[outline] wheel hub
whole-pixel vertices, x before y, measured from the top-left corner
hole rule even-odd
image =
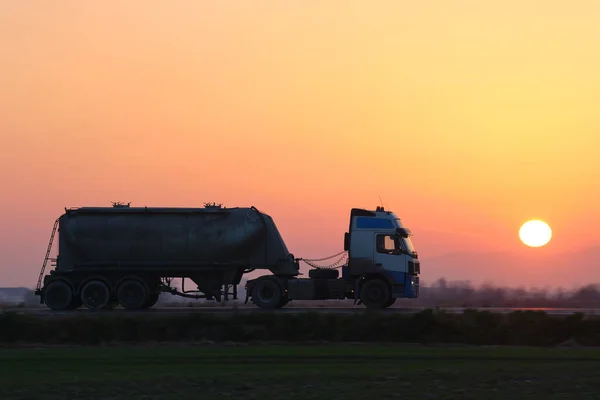
[[[261,301],[265,302],[269,302],[273,299],[274,295],[273,290],[269,287],[268,287],[261,288],[263,289],[259,291],[259,297]]]

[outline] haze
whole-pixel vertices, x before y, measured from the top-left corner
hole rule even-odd
[[[131,202],[135,206],[200,206],[214,200],[229,207],[253,205],[273,216],[291,251],[298,257],[319,258],[341,252],[351,207],[385,206],[397,213],[411,230],[422,261],[422,280],[431,282],[440,277],[517,286],[576,286],[599,281],[600,166],[598,162],[600,87],[600,3],[593,1],[397,1],[357,2],[205,1],[49,2],[20,0],[0,2],[0,222],[1,285],[34,287],[54,220],[68,207],[94,205],[109,206],[111,201]],[[527,248],[517,238],[520,224],[536,217],[551,224],[553,240],[544,248]]]

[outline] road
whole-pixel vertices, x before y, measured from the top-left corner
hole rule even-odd
[[[367,312],[363,306],[341,308],[343,307],[330,308],[324,307],[314,308],[296,307],[286,307],[275,310],[264,310],[254,307],[229,308],[225,307],[156,307],[148,310],[138,311],[129,311],[118,309],[108,311],[92,312],[84,308],[73,311],[63,312],[52,311],[46,308],[23,308],[5,309],[0,312],[12,311],[21,314],[30,314],[39,316],[50,317],[70,315],[151,315],[158,316],[196,314],[209,314],[232,315],[236,313],[265,313],[294,314],[311,312],[341,314],[358,314]],[[583,308],[579,309],[567,308],[475,308],[478,310],[504,314],[519,310],[543,311],[551,315],[569,315],[577,313],[583,313],[587,315],[600,316],[600,308]],[[407,308],[394,307],[377,312],[392,314],[412,314],[421,311],[427,308]],[[467,309],[458,307],[456,308],[438,308],[449,313],[462,313]]]

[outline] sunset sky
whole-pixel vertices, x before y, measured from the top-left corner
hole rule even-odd
[[[413,239],[422,260],[422,279],[428,283],[440,277],[515,286],[572,286],[600,282],[600,1],[465,1],[336,0],[314,1],[57,1],[7,0],[0,2],[0,255],[0,286],[35,286],[53,223],[66,207],[109,206],[111,201],[131,202],[135,206],[200,206],[212,200],[229,207],[253,205],[273,216],[290,250],[298,257],[317,258],[341,252],[351,207],[375,208],[382,202],[398,214],[415,235]],[[528,248],[518,240],[520,224],[535,217],[548,222],[555,233],[550,244],[541,248]]]

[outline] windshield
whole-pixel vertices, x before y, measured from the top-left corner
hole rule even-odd
[[[402,238],[402,242],[405,249],[408,253],[416,253],[416,251],[414,247],[410,238],[410,237],[406,238]]]

